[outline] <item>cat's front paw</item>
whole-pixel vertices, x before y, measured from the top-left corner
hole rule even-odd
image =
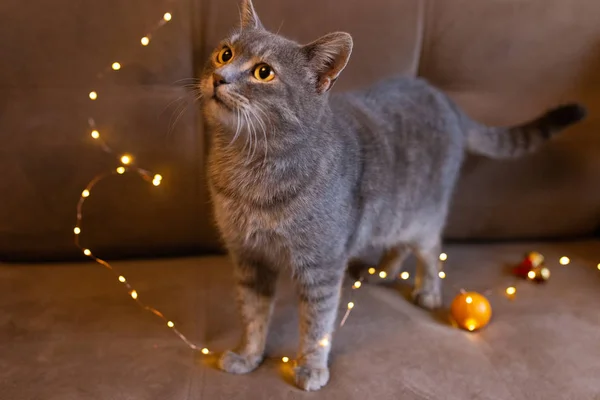
[[[433,310],[441,307],[442,303],[442,298],[440,290],[422,290],[415,290],[413,293],[413,299],[416,304],[425,309],[429,310]]]
[[[320,389],[327,384],[329,377],[329,372],[328,368],[316,368],[305,365],[301,365],[295,368],[295,381],[297,386],[302,389],[306,391],[315,391]]]
[[[221,356],[218,363],[220,369],[230,373],[237,374],[244,374],[252,371],[258,367],[262,361],[262,356],[255,355],[253,356],[243,356],[236,353],[232,351],[225,351]]]

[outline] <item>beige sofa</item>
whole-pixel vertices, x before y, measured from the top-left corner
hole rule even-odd
[[[184,87],[196,75],[211,48],[238,21],[237,0],[183,0],[164,3],[132,2],[84,2],[75,7],[67,0],[50,3],[38,1],[30,8],[11,0],[1,5],[8,17],[0,27],[3,50],[11,61],[0,64],[2,95],[0,126],[3,142],[1,153],[0,255],[2,259],[61,258],[78,255],[71,242],[75,203],[88,180],[116,164],[90,140],[86,119],[94,115],[106,141],[118,151],[131,151],[139,164],[166,177],[159,191],[134,178],[115,178],[100,185],[86,206],[86,239],[104,254],[116,256],[178,254],[219,249],[218,239],[212,224],[204,178],[206,142],[193,98]],[[355,39],[354,54],[335,90],[354,89],[395,73],[425,77],[448,93],[475,118],[490,124],[506,125],[526,121],[558,103],[575,100],[585,103],[591,112],[587,121],[559,138],[537,154],[519,160],[503,162],[472,158],[467,161],[450,216],[446,237],[454,239],[497,239],[570,237],[594,234],[600,225],[600,77],[599,73],[600,3],[592,0],[343,0],[314,0],[292,1],[256,0],[255,4],[266,26],[305,43],[333,29],[349,31]],[[150,46],[140,47],[138,38],[169,10],[174,19],[154,34]],[[97,73],[117,59],[127,64],[121,70],[98,81]],[[92,89],[101,93],[97,101],[91,103],[86,95]],[[180,108],[186,109],[175,123]]]
[[[161,320],[137,307],[115,274],[93,263],[0,264],[0,398],[15,400],[46,399],[149,399],[190,400],[302,399],[461,400],[471,399],[510,400],[600,399],[599,313],[600,249],[598,238],[573,243],[457,244],[446,246],[444,303],[447,307],[461,288],[485,293],[494,308],[491,323],[475,335],[449,327],[446,312],[426,313],[406,300],[415,270],[409,261],[410,279],[387,287],[364,284],[359,291],[351,290],[352,280],[344,283],[342,304],[355,303],[352,314],[333,342],[330,384],[316,395],[304,394],[289,384],[289,371],[280,361],[283,356],[293,357],[297,342],[297,301],[288,281],[279,292],[264,365],[248,376],[232,376],[215,369],[215,356],[191,351]],[[87,118],[93,115],[104,138],[117,152],[131,152],[139,165],[165,176],[159,188],[131,176],[114,177],[99,184],[86,202],[82,241],[101,257],[178,255],[219,249],[203,179],[206,145],[197,111],[184,85],[196,75],[211,48],[237,20],[237,0],[32,1],[0,1],[0,55],[0,138],[0,260],[63,259],[82,256],[72,243],[75,205],[90,178],[119,165],[90,139]],[[593,236],[600,223],[600,52],[600,2],[590,0],[254,0],[266,26],[305,42],[334,29],[352,32],[356,45],[352,61],[334,89],[344,91],[396,73],[424,76],[453,96],[473,117],[496,125],[522,122],[563,101],[580,100],[590,108],[589,119],[533,156],[515,161],[468,160],[453,207],[446,237],[467,239]],[[234,303],[232,268],[225,256],[116,261],[112,265],[136,288],[140,300],[159,309],[192,341],[217,353],[234,345],[241,331]],[[508,268],[531,249],[544,253],[553,276],[544,286],[515,280]],[[153,35],[149,47],[140,47],[140,38],[167,10],[174,18]],[[123,62],[123,68],[99,81],[95,74],[113,61]],[[503,290],[516,283],[517,297],[507,299]],[[99,99],[90,103],[88,91],[97,90]],[[571,257],[569,266],[558,265],[561,256]],[[186,107],[177,123],[179,109]]]

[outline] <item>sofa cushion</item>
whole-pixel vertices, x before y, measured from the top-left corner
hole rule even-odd
[[[104,153],[90,138],[87,117],[94,116],[104,138],[118,152],[132,152],[140,165],[166,177],[158,189],[132,177],[115,177],[99,184],[86,204],[83,241],[102,256],[129,256],[173,254],[220,248],[212,220],[204,173],[208,142],[191,95],[183,86],[192,83],[213,47],[238,21],[238,0],[180,0],[157,4],[141,0],[92,2],[36,1],[26,7],[16,0],[5,0],[0,8],[7,17],[0,27],[0,49],[10,62],[0,63],[0,136],[0,163],[5,179],[0,180],[0,259],[59,258],[81,255],[72,242],[75,207],[82,189],[93,176],[116,167],[116,159]],[[393,74],[421,75],[450,94],[474,118],[490,124],[508,125],[525,121],[562,101],[579,100],[590,108],[590,118],[536,154],[519,160],[499,162],[475,157],[467,160],[450,216],[446,237],[466,239],[588,235],[600,224],[600,120],[600,79],[596,49],[600,34],[596,20],[600,7],[594,0],[490,0],[486,2],[471,0],[426,1],[422,0],[317,0],[295,1],[254,0],[265,26],[305,43],[331,31],[344,30],[352,33],[355,45],[350,63],[334,89],[339,91],[362,86]],[[167,11],[173,13],[173,20],[155,33],[149,46],[143,48],[138,41]],[[125,67],[98,80],[96,74],[117,60]],[[100,98],[92,103],[86,96],[90,90],[97,90]]]
[[[117,159],[103,152],[89,135],[88,117],[94,118],[104,139],[117,152],[131,152],[140,166],[164,175],[163,185],[157,188],[133,177],[113,177],[97,185],[86,205],[82,241],[101,255],[124,255],[159,254],[170,249],[199,248],[198,243],[207,243],[197,226],[207,225],[206,218],[200,214],[209,206],[200,200],[203,155],[202,142],[196,131],[196,111],[182,87],[193,74],[191,22],[188,16],[191,5],[187,0],[172,2],[168,5],[143,1],[72,2],[60,0],[51,3],[39,1],[27,6],[14,0],[8,0],[0,6],[7,18],[0,26],[0,51],[8,57],[0,66],[0,132],[3,144],[0,148],[0,165],[4,178],[0,180],[0,257],[4,260],[23,258],[59,258],[79,253],[72,241],[76,205],[82,190],[96,174],[112,170],[118,165]],[[140,38],[161,20],[165,11],[171,11],[174,19],[153,35],[149,46],[141,47]],[[121,62],[122,68],[117,73],[109,69],[102,80],[96,76],[115,61]],[[177,107],[187,105],[187,110],[176,123]],[[92,90],[98,91],[98,100],[90,101],[87,94]]]
[[[468,159],[456,194],[446,233],[447,237],[464,239],[549,237],[585,235],[594,231],[600,224],[600,79],[598,44],[600,39],[600,3],[592,0],[491,0],[484,2],[473,0],[447,0],[428,2],[426,31],[419,73],[447,92],[475,119],[493,125],[514,125],[534,118],[549,108],[568,101],[580,101],[590,109],[587,121],[567,131],[536,154],[517,160],[502,162],[480,158]]]

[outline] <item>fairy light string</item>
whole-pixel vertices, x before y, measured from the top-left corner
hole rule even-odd
[[[339,327],[343,327],[349,316],[351,312],[354,308],[356,304],[353,298],[347,305],[346,310],[342,318]],[[441,279],[446,279],[446,274],[443,269],[443,265],[448,258],[447,253],[441,253],[439,256],[440,263],[438,275]],[[377,273],[380,279],[384,279],[387,278],[387,271],[379,271],[379,274],[374,267],[370,267],[367,271],[369,275],[374,275]],[[405,280],[409,279],[410,275],[409,271],[402,271],[398,276],[399,279]],[[351,288],[354,290],[359,290],[362,286],[362,279],[355,281]]]
[[[504,290],[504,294],[510,299],[512,300],[516,297],[518,282],[517,278],[513,278],[513,282]],[[448,255],[442,251],[439,256],[440,263],[439,264],[439,270],[438,275],[441,279],[445,279],[447,275],[443,268],[445,263],[448,259]],[[351,311],[355,306],[356,301],[354,299],[348,303],[346,311],[341,321],[340,326],[341,328],[343,326],[348,318]],[[388,276],[386,271],[377,271],[375,267],[371,267],[367,269],[368,275],[378,275],[380,279],[384,279]],[[569,257],[565,256],[561,256],[558,261],[560,265],[565,266],[569,265],[571,261]],[[407,271],[403,271],[397,277],[403,280],[406,280],[410,278],[410,273]],[[527,279],[533,281],[538,278],[537,274],[533,271],[529,271],[527,275]],[[359,289],[362,285],[362,278],[353,284],[352,289]],[[489,295],[492,291],[487,289],[484,294]],[[460,293],[465,293],[464,287],[459,290]],[[600,262],[596,267],[600,271]]]
[[[81,237],[83,230],[83,207],[86,201],[91,195],[96,184],[103,180],[116,175],[123,175],[127,173],[134,173],[145,181],[157,186],[161,184],[163,177],[159,174],[153,174],[149,171],[139,167],[135,164],[133,156],[127,153],[118,155],[107,144],[103,139],[94,119],[90,117],[88,123],[91,138],[107,153],[117,157],[121,165],[111,171],[96,175],[87,185],[81,193],[77,206],[76,223],[73,231],[75,245],[81,250],[84,255],[111,272],[127,292],[132,300],[144,310],[149,312],[158,318],[191,349],[199,351],[203,354],[210,354],[209,349],[195,344],[179,331],[173,321],[169,319],[158,309],[142,301],[140,295],[127,278],[108,262],[94,254],[90,248],[82,244]],[[170,12],[166,12],[158,23],[140,39],[141,46],[148,46],[152,36],[158,29],[172,20],[173,16]],[[107,71],[118,71],[127,66],[120,61],[113,61],[105,70],[97,75],[97,79],[102,79]],[[87,93],[90,100],[95,101],[99,98],[99,94],[95,89]]]
[[[83,207],[86,200],[91,196],[93,188],[101,181],[115,175],[123,175],[128,172],[136,174],[145,181],[151,183],[155,186],[159,186],[162,181],[162,176],[141,168],[135,164],[133,156],[129,154],[117,155],[107,144],[103,139],[94,119],[90,117],[88,121],[90,137],[106,152],[117,157],[121,165],[109,172],[98,174],[90,181],[82,192],[77,205],[76,225],[73,230],[75,245],[81,250],[84,255],[103,267],[112,272],[118,282],[122,285],[133,301],[144,310],[149,312],[158,318],[189,347],[206,355],[211,353],[209,349],[195,344],[191,341],[177,329],[175,323],[154,307],[143,302],[138,292],[127,279],[126,277],[107,261],[95,255],[90,248],[82,245],[80,238],[83,231]],[[152,38],[156,31],[173,19],[173,15],[169,12],[165,12],[162,17],[139,41],[142,47],[150,46]],[[96,76],[101,80],[107,72],[117,72],[128,65],[115,60]],[[346,310],[338,327],[343,327],[356,305],[353,294],[351,300],[346,305]],[[440,265],[438,275],[441,279],[445,279],[447,275],[442,267],[449,257],[445,252],[439,255]],[[371,275],[377,274],[381,280],[387,278],[387,271],[378,271],[372,267],[366,271]],[[513,300],[517,291],[515,283],[505,289],[505,294]],[[319,345],[325,347],[330,346],[330,335],[326,335],[319,341]],[[87,95],[92,102],[98,99],[100,94],[95,90],[91,90]],[[362,278],[353,283],[351,291],[359,290],[363,286]],[[559,263],[564,266],[568,265],[570,261],[569,257],[564,256],[559,259]],[[406,281],[410,276],[409,271],[403,271],[397,277]],[[281,362],[286,363],[291,361],[290,357],[284,356]],[[596,267],[600,271],[600,262]],[[535,279],[531,275],[528,279]]]

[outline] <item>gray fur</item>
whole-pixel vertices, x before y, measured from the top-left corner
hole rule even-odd
[[[343,277],[348,261],[373,248],[387,250],[380,265],[395,277],[405,256],[412,250],[419,259],[414,301],[429,309],[441,305],[439,269],[440,238],[454,187],[466,149],[496,157],[510,157],[534,149],[556,131],[576,121],[578,106],[569,106],[572,113],[560,111],[564,119],[546,117],[522,127],[509,129],[487,128],[469,119],[448,97],[423,80],[401,77],[389,79],[357,92],[332,95],[328,93],[348,61],[352,47],[351,35],[335,32],[304,46],[264,30],[249,0],[242,3],[242,26],[217,48],[207,64],[202,77],[203,111],[212,139],[209,163],[209,179],[217,224],[235,264],[240,309],[245,329],[240,346],[221,357],[220,368],[233,373],[246,373],[257,367],[262,359],[278,273],[284,271],[292,275],[299,293],[301,339],[297,358],[296,383],[305,390],[317,390],[329,381],[328,358]],[[251,75],[254,64],[268,63],[277,74],[271,82],[260,82]],[[232,61],[222,66],[214,60],[224,44],[234,49]]]

